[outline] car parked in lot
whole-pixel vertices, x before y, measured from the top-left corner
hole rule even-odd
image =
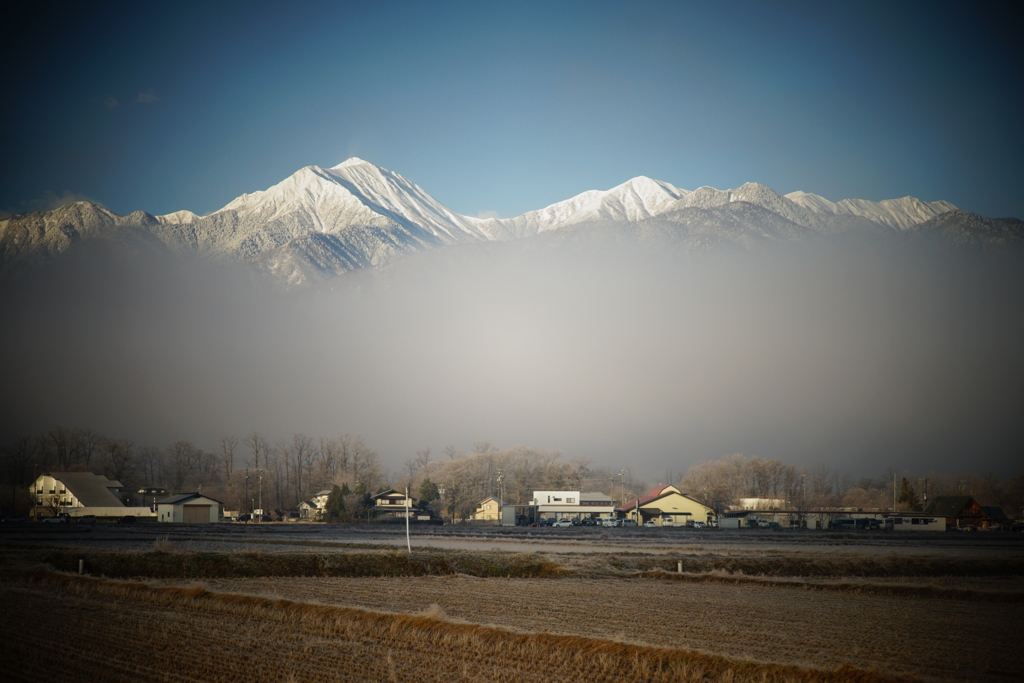
[[[117,521],[117,523],[122,524],[133,524],[137,523],[136,517],[132,515],[127,515],[120,517]]]
[[[657,528],[657,525],[658,526],[654,520],[648,520],[643,523],[643,527],[648,528]]]
[[[552,524],[553,527],[561,528],[572,527],[573,525],[572,520],[568,519],[559,519]]]
[[[50,517],[47,517],[42,520],[43,523],[56,523],[65,524],[69,522],[69,516],[63,513],[58,515]]]
[[[74,521],[78,524],[95,525],[97,521],[96,515],[88,514],[90,515],[84,515],[77,517]]]

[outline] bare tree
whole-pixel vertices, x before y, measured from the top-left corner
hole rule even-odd
[[[56,465],[59,470],[65,470],[69,468],[73,461],[74,457],[74,430],[65,427],[57,426],[45,433],[46,434],[47,444],[56,461]]]
[[[190,442],[185,440],[179,440],[171,444],[167,449],[167,453],[171,468],[172,482],[172,489],[176,492],[180,492],[184,486],[186,479],[199,467],[202,452]]]
[[[295,505],[306,498],[306,490],[304,484],[307,473],[311,473],[315,454],[314,440],[310,436],[294,432],[291,445],[290,452],[292,462],[293,482],[295,498]]]
[[[168,484],[164,475],[164,454],[158,447],[152,446],[146,446],[139,449],[138,460],[141,467],[145,483],[150,486],[158,486]]]
[[[252,469],[260,470],[261,466],[261,459],[265,460],[270,447],[266,439],[257,431],[253,431],[245,437],[244,443],[249,449],[252,456],[251,465]]]
[[[76,428],[72,430],[73,452],[77,461],[85,465],[90,468],[92,459],[99,450],[106,440],[101,434],[89,428]]]
[[[120,481],[132,471],[134,462],[133,442],[122,439],[105,438],[100,451],[107,463],[106,472],[112,479]]]
[[[30,466],[38,451],[37,441],[30,435],[18,435],[11,444],[0,450],[0,455],[3,459],[3,468],[11,487],[11,512],[17,509],[17,492],[24,489],[30,482]]]
[[[230,482],[233,473],[236,450],[239,442],[236,436],[220,436],[221,451],[220,455],[224,470],[224,477],[226,482]]]

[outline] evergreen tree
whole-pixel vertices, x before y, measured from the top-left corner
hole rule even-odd
[[[345,516],[344,499],[345,491],[336,485],[334,485],[326,503],[326,518],[329,523],[338,523],[344,521]]]
[[[440,497],[440,493],[437,485],[428,478],[425,478],[422,482],[419,488],[419,497],[422,502],[429,503],[439,499]]]
[[[921,511],[921,504],[912,484],[908,481],[906,477],[902,477],[901,480],[898,502],[906,505],[910,510]]]

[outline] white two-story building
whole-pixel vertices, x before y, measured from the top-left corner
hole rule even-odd
[[[612,499],[608,495],[598,492],[562,491],[534,491],[531,506],[535,507],[537,520],[549,518],[560,519],[564,518],[581,520],[588,517],[596,520],[614,517],[614,507]]]

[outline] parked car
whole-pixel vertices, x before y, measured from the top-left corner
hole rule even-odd
[[[59,523],[63,524],[69,522],[69,518],[62,514],[50,517],[47,517],[42,520],[43,523]]]
[[[621,520],[622,522],[622,526],[627,527],[637,527],[637,523],[636,520],[630,519],[624,519],[626,520]]]
[[[4,524],[24,524],[28,522],[27,518],[23,516],[9,516],[4,518],[3,521]]]
[[[573,525],[571,519],[559,519],[552,524],[553,527],[561,528],[572,527]]]
[[[137,523],[136,517],[132,515],[127,515],[120,517],[117,521],[118,524],[133,524]]]
[[[602,524],[603,527],[616,527],[621,526],[621,521],[623,520],[613,519],[609,518],[604,520]]]
[[[74,521],[79,524],[96,525],[97,519],[95,515],[90,514],[88,515],[84,515],[77,517]]]
[[[658,526],[654,520],[648,520],[643,523],[643,527],[648,528],[657,528],[657,525]]]
[[[581,520],[581,526],[597,526],[598,522],[594,519],[590,517],[586,517]]]
[[[247,522],[251,520],[251,514],[247,513],[235,517],[235,521],[242,522]]]

